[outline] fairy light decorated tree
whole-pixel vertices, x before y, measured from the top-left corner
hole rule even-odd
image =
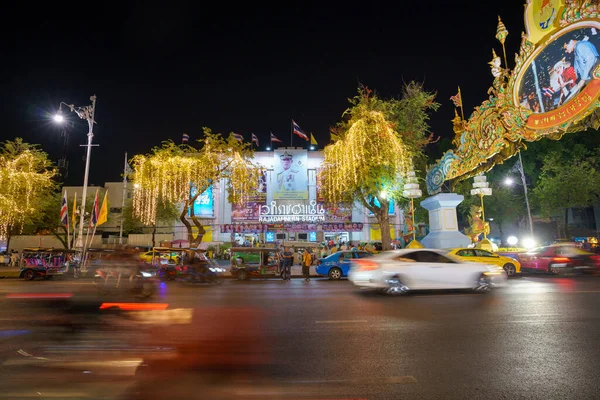
[[[190,246],[195,248],[201,241],[206,232],[200,220],[194,213],[194,201],[212,185],[224,179],[228,192],[228,199],[231,204],[243,204],[248,200],[248,196],[255,187],[259,176],[259,168],[251,162],[253,153],[249,144],[236,140],[231,134],[226,140],[221,134],[213,134],[210,129],[204,127],[204,136],[198,148],[186,145],[177,145],[171,141],[164,142],[161,147],[155,147],[148,155],[136,155],[133,159],[133,181],[134,185],[133,210],[134,216],[148,226],[156,224],[158,204],[183,204],[179,218],[186,227]],[[198,233],[194,238],[193,227],[197,227]]]
[[[45,197],[51,196],[55,186],[53,179],[57,172],[47,154],[35,145],[25,143],[21,138],[17,138],[13,141],[6,141],[0,145],[0,239],[9,241],[11,232],[15,229],[20,229],[40,212],[41,200]],[[59,212],[57,208],[56,213],[57,221]]]
[[[435,94],[424,91],[420,84],[412,82],[405,85],[401,98],[386,100],[381,99],[368,88],[359,87],[357,96],[350,100],[351,107],[344,113],[344,120],[332,129],[332,144],[324,148],[324,162],[319,177],[326,200],[333,203],[338,202],[360,203],[373,213],[379,224],[381,231],[383,250],[391,249],[390,223],[388,211],[390,202],[401,198],[405,178],[416,164],[421,164],[424,158],[423,148],[432,141],[432,136],[429,132],[428,111],[438,109],[438,104],[434,101]]]

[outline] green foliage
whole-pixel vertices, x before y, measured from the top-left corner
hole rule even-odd
[[[573,147],[572,153],[568,154],[565,149],[550,152],[545,156],[543,166],[536,186],[533,191],[533,200],[545,216],[565,208],[593,206],[597,203],[600,195],[600,172],[598,172],[600,156],[600,147],[593,149],[586,149],[578,144]]]
[[[425,171],[426,160],[423,149],[433,140],[429,130],[429,112],[437,110],[439,104],[434,101],[435,93],[425,91],[420,83],[412,82],[405,85],[400,98],[382,99],[369,89],[363,86],[359,87],[357,96],[349,100],[351,107],[343,113],[343,120],[331,129],[333,143],[325,148],[323,168],[320,174],[321,186],[326,198],[332,202],[343,201],[361,203],[373,213],[382,227],[382,241],[385,248],[389,248],[387,209],[391,198],[400,202],[405,177],[410,170]]]

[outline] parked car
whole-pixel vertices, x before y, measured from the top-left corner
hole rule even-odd
[[[354,251],[348,250],[334,253],[324,258],[317,259],[316,273],[323,276],[328,276],[332,280],[338,280],[343,277],[347,277],[351,264],[351,260],[356,259],[360,259],[368,257],[372,255],[371,253],[364,251]]]
[[[478,262],[486,264],[491,264],[499,266],[504,269],[508,276],[514,276],[517,274],[521,273],[521,264],[514,258],[503,256],[482,249],[470,248],[457,248],[449,250],[449,254],[456,256],[465,261]]]
[[[524,271],[543,272],[558,274],[564,271],[583,270],[600,270],[600,255],[585,251],[575,246],[559,245],[551,245],[544,247],[537,248],[525,253],[519,254],[519,260]]]
[[[502,268],[494,265],[470,262],[465,262],[444,250],[432,249],[404,249],[383,252],[365,259],[354,260],[348,278],[357,286],[363,288],[377,289],[391,295],[404,294],[412,290],[455,289],[467,289],[482,293],[486,293],[497,287],[503,287],[507,285],[507,276]]]

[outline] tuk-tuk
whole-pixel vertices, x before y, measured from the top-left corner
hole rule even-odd
[[[246,280],[252,277],[262,278],[273,277],[280,277],[277,254],[277,249],[273,248],[236,247],[231,247],[231,251],[230,270],[232,277],[241,280]]]
[[[182,253],[191,250],[186,248],[158,247],[154,247],[148,251],[144,252],[140,254],[140,259],[145,262],[156,266],[165,265],[181,265],[183,258]],[[197,249],[192,249],[193,252]]]
[[[0,268],[0,278],[6,278],[11,277],[22,278],[26,280],[33,280],[39,277],[49,279],[55,276],[61,276],[65,273],[68,261],[70,260],[74,251],[63,249],[45,248],[37,247],[35,248],[31,247],[29,248],[24,248],[21,254],[19,265],[15,266],[8,266]]]

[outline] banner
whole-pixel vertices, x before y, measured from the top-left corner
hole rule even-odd
[[[205,192],[198,196],[196,200],[193,205],[193,210],[196,217],[214,217],[213,202],[213,196],[212,185],[207,188]],[[192,186],[191,189],[191,196],[194,196],[196,192],[196,188]],[[191,215],[191,212],[188,214]]]
[[[274,183],[273,198],[276,200],[280,199],[301,200],[308,199],[307,150],[274,150]]]
[[[325,211],[325,222],[352,222],[352,213],[353,209],[351,204],[343,203],[323,203],[321,205]]]
[[[259,215],[260,207],[266,203],[267,187],[267,171],[263,170],[259,176],[259,178],[256,189],[249,194],[249,201],[244,204],[234,204],[232,212],[232,222],[249,221],[259,221]]]
[[[267,224],[225,224],[220,226],[220,233],[257,233],[266,232],[267,228]]]
[[[331,224],[323,224],[322,229],[326,232],[362,232],[364,224],[362,223],[333,223]]]

